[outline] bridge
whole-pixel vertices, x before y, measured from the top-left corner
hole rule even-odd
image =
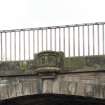
[[[2,30],[0,32],[0,99],[7,99],[7,98],[20,96],[32,94],[43,93],[51,93],[66,94],[75,95],[88,96],[100,98],[105,98],[105,79],[104,75],[105,71],[105,34],[104,36],[105,28],[105,22],[98,22],[96,23],[77,24],[60,26],[44,27],[32,28],[24,29]]]

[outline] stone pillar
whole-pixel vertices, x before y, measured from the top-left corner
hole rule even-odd
[[[41,87],[42,85],[42,92],[45,93],[52,93],[53,89],[53,81],[56,80],[56,77],[58,73],[62,70],[63,70],[64,62],[64,54],[63,52],[47,51],[46,52],[42,52],[37,54],[35,57],[34,61],[35,67],[34,66],[35,71],[41,80],[43,81]]]

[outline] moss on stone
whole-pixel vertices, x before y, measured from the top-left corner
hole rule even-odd
[[[28,69],[28,64],[25,60],[24,62],[20,62],[20,68],[23,72],[24,71]]]
[[[82,57],[74,57],[72,58],[65,58],[64,62],[64,66],[65,68],[74,69],[80,69],[84,67],[85,65],[85,59]]]
[[[94,69],[105,69],[105,56],[101,55],[103,56],[93,56],[79,57],[65,58],[64,63],[64,67],[70,69],[70,70],[75,69],[79,69],[86,68],[90,67]]]
[[[105,68],[105,56],[100,56],[102,55],[98,56],[95,56],[85,57],[86,62],[86,66],[91,67],[93,67],[99,69]]]

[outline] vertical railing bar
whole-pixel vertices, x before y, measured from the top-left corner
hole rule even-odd
[[[83,56],[85,56],[85,48],[84,43],[85,45],[84,40],[84,25],[82,28],[83,33],[82,31],[83,37]]]
[[[102,28],[103,34],[103,56],[104,54],[105,50],[104,52],[105,49],[104,46],[105,48],[104,44],[105,42],[104,37],[105,39],[104,34],[104,23],[103,26],[103,30]]]
[[[7,35],[5,31],[5,61],[7,61]]]
[[[10,31],[10,61],[12,60],[12,55],[11,57],[12,51],[11,53],[12,48],[12,44],[11,41],[12,43],[11,38],[12,37],[11,34],[12,35]]]
[[[21,32],[19,30],[19,60],[21,60]]]
[[[16,62],[16,32],[14,32],[14,56]]]
[[[2,60],[2,31],[1,33],[1,62]]]
[[[55,29],[55,52],[56,50],[56,27]]]
[[[29,61],[30,59],[30,31],[28,31],[28,45],[29,53],[28,51],[29,56],[28,54]]]
[[[33,55],[35,52],[35,30],[33,30]]]
[[[39,54],[39,30],[37,30],[37,51]]]
[[[68,42],[69,54],[69,58],[70,56],[70,27],[68,27]]]
[[[98,44],[98,56],[99,54],[99,48],[100,50],[99,46],[100,48],[99,41],[99,25],[97,25],[97,32],[98,36],[96,37],[98,37],[97,42],[98,40],[97,46]]]
[[[75,56],[75,27],[73,27],[73,56]]]
[[[42,30],[42,52],[43,50],[43,28]]]
[[[80,26],[78,26],[78,56],[80,56]]]
[[[59,51],[61,51],[61,29],[59,27]]]
[[[93,55],[94,57],[95,49],[94,46],[95,48],[94,43],[94,24],[93,27]]]
[[[90,54],[90,35],[89,31],[90,33],[89,25],[87,26],[88,30],[88,57]]]
[[[48,42],[47,44],[48,39],[47,32],[47,28],[46,31],[46,52],[48,48],[48,44],[47,46]]]
[[[24,62],[25,60],[25,31],[23,31],[23,37],[24,49]]]
[[[35,52],[35,30],[33,30],[33,55]]]
[[[52,50],[52,29],[50,29],[50,50]]]
[[[63,45],[64,43],[63,49],[64,47],[64,55],[65,53],[65,28],[63,28],[63,30],[64,40]]]

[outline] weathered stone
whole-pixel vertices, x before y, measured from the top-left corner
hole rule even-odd
[[[104,68],[105,70],[105,56],[92,56],[88,57],[85,57],[86,62],[86,66],[93,67],[97,69],[103,69]]]
[[[46,52],[42,52],[37,55],[35,59],[35,71],[38,73],[44,73],[53,72],[57,72],[63,69],[64,61],[64,54],[62,52],[48,51]]]
[[[86,66],[85,58],[83,57],[76,57],[72,58],[65,58],[64,63],[64,67],[69,69],[69,70],[82,69]]]
[[[1,62],[0,65],[0,76],[4,76],[15,75],[22,75],[33,74],[33,67],[32,69],[33,65],[33,61],[29,60],[31,61],[22,61],[8,62]]]
[[[105,56],[88,56],[86,57],[79,57],[65,58],[64,63],[64,68],[67,68],[69,70],[74,70],[75,71],[76,70],[77,72],[77,69],[81,69],[81,71],[85,70],[84,71],[87,69],[96,70],[104,70],[105,68]]]
[[[61,52],[44,52],[40,53],[36,56],[35,54],[35,59],[31,61],[27,61],[5,62],[1,62],[0,65],[0,99],[2,99],[19,96],[22,95],[47,92],[53,93],[66,94],[78,95],[96,97],[101,98],[105,98],[105,56],[98,56],[82,57],[78,57],[64,58],[64,54]]]

